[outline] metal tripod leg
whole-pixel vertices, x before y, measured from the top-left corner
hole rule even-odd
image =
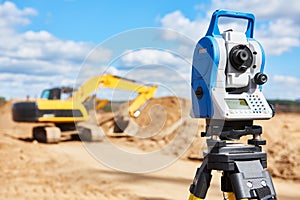
[[[197,168],[196,174],[194,178],[193,182],[190,187],[190,195],[189,200],[198,200],[205,199],[205,197],[209,188],[212,176],[211,174],[211,170],[207,169],[207,164],[208,160],[207,157],[205,157],[202,164],[200,168]]]
[[[245,199],[249,198],[250,199],[254,198],[260,200],[267,200],[276,199],[276,195],[274,187],[269,172],[264,170],[259,160],[255,160],[251,161],[235,161],[236,169],[237,167],[238,172],[231,174],[229,178],[231,182],[233,190],[237,199]]]
[[[235,166],[235,170],[231,171],[224,171],[221,183],[222,191],[227,192],[231,195],[228,199],[246,200],[247,199],[270,200],[276,200],[276,195],[274,187],[269,172],[264,170],[262,165],[259,160],[251,160],[249,161],[234,161]],[[206,156],[200,168],[197,169],[193,182],[190,187],[190,195],[189,200],[200,200],[205,199],[208,189],[209,189],[212,176],[211,173],[212,169],[207,169],[208,163],[208,157]]]

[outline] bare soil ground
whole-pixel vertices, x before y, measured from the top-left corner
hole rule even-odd
[[[188,156],[196,157],[200,154],[203,144],[203,140],[197,136],[190,148],[183,157],[171,165],[159,171],[143,174],[131,174],[116,171],[105,166],[95,160],[88,152],[80,141],[69,141],[56,144],[41,144],[31,140],[31,128],[37,124],[15,123],[11,120],[11,101],[0,107],[0,180],[1,184],[0,191],[0,199],[120,199],[143,200],[160,200],[187,199],[189,186],[193,178],[196,168],[202,163],[198,160],[194,161],[188,160]],[[264,126],[264,137],[268,139],[265,149],[268,153],[268,163],[278,195],[280,199],[298,200],[300,196],[300,157],[300,114],[287,114],[279,113],[273,119],[266,121],[257,121]],[[156,100],[167,113],[167,125],[160,134],[146,139],[131,137],[113,137],[109,139],[118,145],[134,148],[144,151],[152,151],[168,143],[182,126],[193,127],[193,122],[184,120],[177,128],[169,128],[180,118],[178,108],[180,102],[170,98]],[[214,173],[211,187],[207,199],[222,199],[219,184],[220,180],[219,173]],[[200,119],[199,130],[203,129],[204,123]],[[112,128],[108,119],[106,130]]]

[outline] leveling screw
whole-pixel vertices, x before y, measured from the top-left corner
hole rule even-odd
[[[254,187],[253,186],[252,182],[248,181],[247,184],[248,187],[250,188]]]

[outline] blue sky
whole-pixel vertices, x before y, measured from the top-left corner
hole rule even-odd
[[[189,44],[197,42],[205,33],[212,13],[215,9],[224,8],[255,13],[257,21],[255,35],[264,47],[267,54],[266,63],[266,72],[269,76],[269,81],[264,88],[265,93],[268,98],[295,99],[300,98],[300,70],[298,69],[300,52],[300,21],[300,2],[295,0],[242,1],[236,0],[175,1],[126,1],[105,0],[101,1],[66,0],[45,0],[41,1],[31,0],[17,0],[13,1],[0,1],[0,59],[1,63],[0,70],[0,95],[9,98],[23,98],[28,94],[32,97],[38,97],[43,88],[65,85],[73,85],[77,77],[84,73],[91,75],[94,73],[86,73],[91,68],[84,62],[93,56],[92,50],[98,52],[95,66],[99,66],[109,62],[105,58],[117,56],[103,46],[112,46],[115,51],[119,48],[126,52],[131,52],[129,46],[139,47],[134,37],[143,37],[134,31],[124,35],[124,31],[147,27],[168,28],[185,35],[190,39]],[[162,85],[157,95],[167,95],[166,90],[175,91],[173,87],[176,83],[176,88],[181,91],[189,89],[187,85],[190,69],[187,63],[179,66],[180,62],[177,57],[154,51],[135,52],[130,56],[124,56],[113,62],[108,71],[120,75],[127,74],[130,78]],[[149,65],[156,64],[157,71],[160,63],[171,66],[162,72],[156,73],[157,78],[147,78],[140,68],[140,75],[128,72],[129,64]],[[173,83],[170,78],[165,78],[164,74],[174,73],[181,74],[179,80],[185,80],[184,85],[179,85],[178,81]],[[121,33],[124,42],[114,45],[113,40]],[[165,44],[171,49],[178,44],[172,43]],[[177,63],[174,67],[163,58]],[[145,31],[145,38],[154,36]],[[185,53],[192,55],[193,47]],[[187,93],[177,93],[188,98]],[[147,63],[147,58],[153,59]]]

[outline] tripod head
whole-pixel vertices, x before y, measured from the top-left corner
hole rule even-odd
[[[224,136],[223,139],[238,139],[240,136],[255,133],[259,131],[257,127],[252,127],[253,120],[262,119],[270,119],[274,114],[273,110],[266,100],[262,92],[262,85],[267,82],[267,76],[264,72],[265,56],[263,48],[258,41],[254,39],[254,25],[255,19],[253,14],[224,10],[216,10],[213,14],[208,30],[205,36],[199,40],[194,51],[192,71],[192,103],[193,115],[197,118],[206,118],[209,125],[207,132],[208,135],[219,135]],[[248,21],[246,32],[238,32],[230,29],[220,33],[218,22],[220,17],[229,18],[236,18]],[[222,121],[224,125],[223,130],[216,131],[216,127],[220,125]]]

